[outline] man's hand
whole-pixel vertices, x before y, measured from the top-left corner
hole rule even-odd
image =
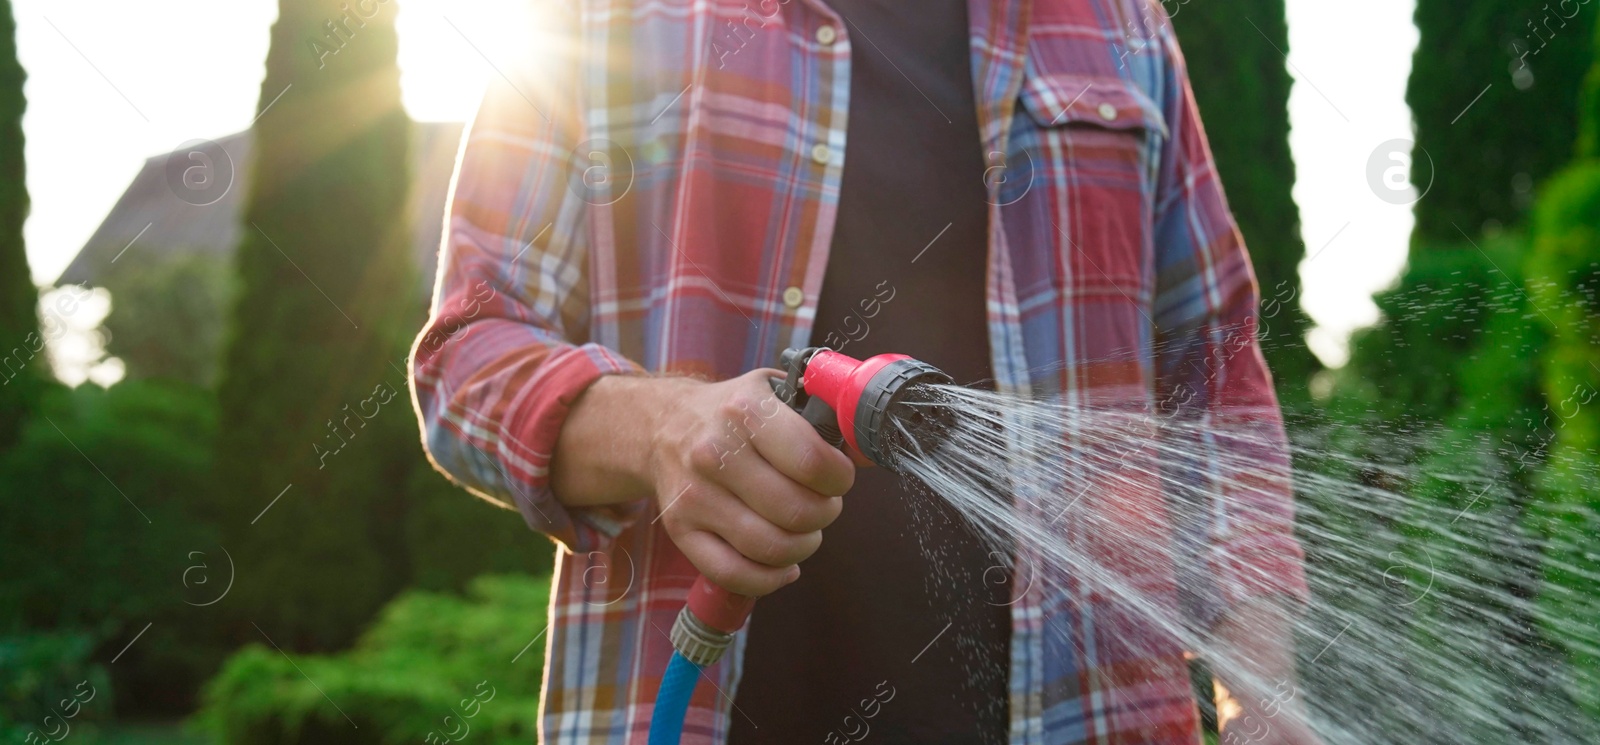
[[[1297,688],[1292,649],[1293,629],[1292,614],[1278,603],[1266,598],[1236,607],[1217,628],[1217,652],[1213,672],[1240,708],[1238,714],[1222,722],[1220,742],[1224,745],[1322,745],[1322,741],[1309,726],[1301,691]]]
[[[655,433],[652,471],[664,529],[690,560],[710,580],[732,592],[755,596],[767,594],[799,577],[798,563],[812,555],[822,543],[821,531],[841,514],[842,496],[853,484],[854,466],[847,456],[827,444],[803,418],[776,399],[766,382],[777,370],[758,370],[725,382],[685,385]]]
[[[560,435],[552,465],[552,486],[564,505],[587,506],[615,503],[652,493],[659,507],[658,519],[678,547],[709,580],[733,592],[754,596],[766,595],[799,577],[798,563],[812,555],[822,543],[821,530],[840,515],[843,495],[853,483],[855,468],[849,457],[826,443],[803,418],[776,399],[766,381],[783,373],[765,368],[722,382],[708,383],[685,378],[601,378],[575,404]]]

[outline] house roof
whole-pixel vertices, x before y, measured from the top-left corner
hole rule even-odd
[[[149,158],[104,220],[59,278],[57,285],[115,286],[119,273],[130,267],[180,255],[209,255],[230,259],[237,247],[244,197],[242,185],[250,183],[252,136],[249,130],[215,140],[233,166],[232,186],[212,204],[196,205],[182,199],[169,183],[169,160],[188,151],[181,150]],[[412,251],[419,267],[420,293],[426,299],[431,293],[443,228],[444,207],[463,125],[451,122],[439,123],[415,122],[412,143],[413,182],[409,208],[412,221]]]

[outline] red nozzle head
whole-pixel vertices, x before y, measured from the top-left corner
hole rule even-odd
[[[837,412],[839,427],[847,443],[878,465],[892,468],[892,449],[885,444],[895,435],[889,423],[892,414],[914,419],[932,416],[933,412],[898,410],[894,405],[905,403],[910,393],[916,390],[914,383],[951,383],[951,378],[935,368],[902,354],[882,354],[860,361],[829,349],[821,349],[811,354],[805,366],[801,384],[806,394],[821,399]]]

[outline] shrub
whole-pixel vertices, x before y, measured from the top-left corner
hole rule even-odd
[[[1537,610],[1530,601],[1543,581],[1541,536],[1526,527],[1529,518],[1544,509],[1536,486],[1548,455],[1549,427],[1540,424],[1547,400],[1538,382],[1553,337],[1540,318],[1556,304],[1533,301],[1521,268],[1532,243],[1515,233],[1453,243],[1418,241],[1399,287],[1375,296],[1384,321],[1352,338],[1353,354],[1329,411],[1337,420],[1357,424],[1338,449],[1371,468],[1356,478],[1384,489],[1373,504],[1321,503],[1313,511],[1326,523],[1311,535],[1359,536],[1361,563],[1320,568],[1334,596],[1342,584],[1363,588],[1362,578],[1383,577],[1386,593],[1359,592],[1330,604],[1349,609],[1349,602],[1368,601],[1357,613],[1393,639],[1391,653],[1418,685],[1434,691],[1471,690],[1504,704],[1457,727],[1474,742],[1518,741],[1538,728],[1584,726],[1563,686],[1568,670],[1539,627]],[[1387,696],[1366,703],[1372,718],[1394,733],[1414,725],[1416,703]],[[1339,526],[1337,515],[1354,511],[1366,519]]]
[[[45,627],[93,624],[104,621],[108,607],[129,619],[151,614],[174,594],[185,553],[210,536],[188,513],[187,501],[204,488],[215,416],[207,394],[182,387],[151,383],[122,385],[106,391],[95,386],[51,389],[15,448],[0,454],[0,543],[6,547],[0,558],[0,623],[7,627]],[[161,571],[162,566],[176,566],[176,572]]]
[[[536,638],[546,627],[549,581],[516,575],[486,576],[471,582],[466,599],[413,589],[392,600],[352,650],[336,655],[289,658],[269,644],[253,644],[234,655],[204,690],[204,704],[194,723],[220,740],[237,745],[279,745],[285,743],[417,743],[459,734],[467,726],[478,743],[525,743],[535,738],[543,655]]]
[[[272,578],[246,560],[239,546],[221,537],[218,495],[227,493],[212,481],[211,464],[217,417],[215,398],[208,391],[168,380],[133,380],[104,389],[92,385],[50,388],[16,446],[0,455],[0,636],[47,629],[75,629],[94,641],[96,660],[123,655],[111,671],[121,714],[170,715],[193,710],[196,692],[238,644],[260,639],[252,620],[292,651],[290,635],[264,618],[244,616],[237,604],[241,587],[271,584]],[[455,592],[486,571],[548,574],[554,554],[553,544],[527,529],[520,515],[471,498],[432,469],[421,456],[409,410],[397,401],[385,414],[411,434],[385,446],[415,462],[403,493],[391,496],[407,505],[400,516],[357,514],[356,525],[396,521],[403,541],[385,554],[381,570],[388,583]],[[314,580],[331,574],[326,557],[299,546],[274,547],[275,566]],[[352,640],[374,614],[369,611],[323,620],[340,637]],[[246,526],[272,499],[269,493],[237,521]],[[212,604],[235,575],[237,580],[223,601]],[[286,505],[280,503],[266,514],[270,520]]]
[[[1519,269],[1528,241],[1515,233],[1475,240],[1476,248],[1467,242],[1414,245],[1409,264],[1394,288],[1373,296],[1382,320],[1376,325],[1356,332],[1351,339],[1351,360],[1338,374],[1350,408],[1365,409],[1378,421],[1430,425],[1447,421],[1461,404],[1464,370],[1487,351],[1483,342],[1492,318],[1507,315],[1527,322]]]
[[[147,624],[151,626],[114,669],[120,689],[119,706],[165,698],[168,710],[188,705],[187,695],[222,658],[221,647],[207,642],[212,609],[189,606],[183,601],[202,602],[201,573],[185,571],[205,559],[214,569],[215,588],[225,580],[215,532],[198,516],[196,504],[208,487],[215,409],[209,393],[179,384],[141,380],[111,387],[50,388],[16,446],[0,455],[0,634],[16,635],[39,629],[79,629],[94,640],[100,660],[112,657]],[[197,560],[196,550],[210,558]]]
[[[110,685],[104,668],[88,662],[96,640],[85,633],[31,633],[0,637],[0,738],[7,742],[25,742],[31,733],[37,733],[43,738],[60,733],[62,739],[73,732],[82,740],[85,730],[93,731],[96,722],[107,720],[111,707]]]
[[[1600,499],[1592,487],[1600,477],[1594,454],[1600,450],[1600,272],[1600,160],[1590,159],[1571,166],[1548,185],[1537,212],[1535,253],[1529,258],[1532,298],[1548,315],[1541,319],[1554,339],[1545,356],[1544,389],[1549,406],[1539,425],[1555,443],[1540,482],[1540,504],[1530,517],[1529,527],[1546,539],[1545,584],[1540,598],[1543,624],[1560,642],[1576,667],[1576,679],[1569,688],[1590,713],[1600,719],[1600,652],[1593,646],[1594,620],[1600,609],[1600,559],[1594,550]]]

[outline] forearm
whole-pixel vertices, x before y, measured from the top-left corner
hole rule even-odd
[[[560,431],[551,464],[550,483],[557,500],[568,507],[590,507],[624,503],[651,496],[654,490],[649,475],[653,436],[669,403],[695,382],[687,378],[616,375],[605,375],[594,382],[573,405]]]

